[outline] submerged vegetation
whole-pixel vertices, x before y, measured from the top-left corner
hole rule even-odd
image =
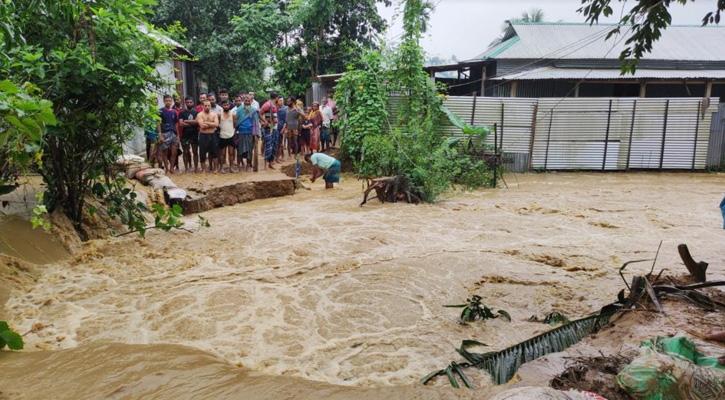
[[[511,320],[509,313],[504,310],[499,310],[494,313],[492,309],[481,303],[482,297],[474,294],[471,298],[466,300],[467,304],[453,305],[446,305],[443,307],[454,308],[463,308],[460,317],[460,324],[465,325],[469,322],[479,320],[494,319],[499,317],[503,317],[510,322]]]
[[[11,350],[22,350],[24,346],[22,336],[15,332],[10,329],[6,321],[0,321],[0,351],[7,346]]]

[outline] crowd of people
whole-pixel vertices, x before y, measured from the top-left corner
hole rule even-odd
[[[331,95],[323,99],[321,104],[316,101],[309,107],[305,107],[303,102],[293,96],[285,98],[274,92],[270,93],[269,99],[260,106],[256,100],[254,92],[240,93],[231,99],[227,90],[221,89],[218,94],[212,93],[200,93],[198,104],[188,95],[182,105],[181,98],[165,95],[163,99],[164,106],[159,109],[160,120],[145,129],[147,158],[152,165],[157,164],[169,174],[180,172],[179,155],[183,160],[183,172],[234,173],[253,170],[259,148],[264,159],[263,169],[274,169],[274,164],[289,158],[304,156],[309,160],[311,155],[336,145],[338,137],[336,107]]]

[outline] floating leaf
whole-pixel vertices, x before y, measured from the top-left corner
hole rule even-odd
[[[17,333],[10,330],[6,330],[4,331],[0,331],[0,340],[4,341],[8,348],[12,350],[22,350],[24,345],[22,337]],[[0,348],[4,347],[1,343]]]
[[[511,318],[509,313],[503,310],[498,310],[497,313],[504,317],[506,319],[510,322],[511,322]]]

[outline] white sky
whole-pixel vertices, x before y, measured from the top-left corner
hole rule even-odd
[[[546,21],[584,22],[584,17],[575,11],[581,6],[580,0],[549,0],[545,1],[513,0],[433,0],[437,5],[431,17],[427,35],[422,44],[429,56],[438,56],[447,60],[453,54],[460,60],[470,59],[483,52],[487,46],[499,33],[503,21],[515,17],[532,8],[541,8],[544,12]],[[684,6],[678,3],[670,5],[670,11],[673,17],[673,24],[700,24],[704,15],[716,8],[716,0],[698,0]],[[393,0],[394,6],[390,7],[378,6],[380,15],[387,20],[390,27],[386,35],[387,40],[398,37],[402,32],[401,23],[399,14],[402,9],[401,0]],[[607,20],[600,18],[600,22],[618,22],[622,2],[612,1],[615,15]],[[631,8],[634,2],[623,2]]]

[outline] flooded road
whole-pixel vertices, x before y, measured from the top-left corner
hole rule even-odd
[[[257,201],[203,213],[213,227],[194,232],[149,232],[146,240],[131,237],[90,241],[69,259],[38,268],[37,281],[21,281],[5,305],[8,322],[21,333],[35,329],[25,337],[26,351],[76,349],[69,352],[0,355],[0,363],[35,378],[20,381],[0,376],[0,390],[24,398],[40,398],[41,389],[69,394],[58,398],[78,398],[60,375],[42,361],[65,360],[67,373],[112,368],[118,379],[106,382],[90,378],[100,397],[137,398],[133,393],[152,393],[151,397],[244,398],[241,387],[250,387],[250,376],[265,380],[258,389],[274,398],[293,398],[306,390],[339,390],[340,398],[406,398],[448,395],[463,398],[488,393],[485,374],[470,373],[480,388],[473,391],[453,391],[441,379],[433,389],[413,385],[423,376],[458,359],[453,349],[465,338],[489,344],[483,351],[500,350],[546,330],[547,326],[526,320],[555,311],[574,317],[583,316],[612,301],[623,285],[617,271],[624,261],[653,257],[660,240],[664,241],[657,265],[679,273],[682,268],[675,246],[687,242],[696,259],[710,261],[710,279],[723,279],[725,233],[718,205],[725,191],[725,174],[587,174],[507,175],[509,189],[457,194],[437,205],[381,204],[374,200],[361,209],[361,183],[348,177],[337,190],[325,191],[319,182],[291,197]],[[458,304],[474,293],[482,296],[487,306],[508,311],[514,321],[497,320],[466,326],[457,324],[457,311],[441,305]],[[193,358],[213,385],[194,386],[187,392],[173,392],[170,382],[184,382],[188,377],[179,365]],[[167,382],[142,364],[158,358],[175,371]],[[149,392],[114,392],[114,387],[124,387],[124,378],[136,390],[147,388]],[[627,275],[648,272],[651,265],[630,265]],[[105,357],[119,365],[100,367],[93,363]],[[268,392],[284,381],[290,392]],[[193,216],[187,218],[189,228],[198,224]]]

